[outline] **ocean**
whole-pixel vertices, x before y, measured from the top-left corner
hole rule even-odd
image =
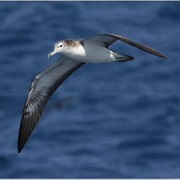
[[[0,178],[180,178],[180,61],[178,57],[180,50],[180,2],[58,2],[30,2],[0,2],[0,123]],[[20,155],[17,151],[17,141],[22,112],[31,84],[35,76],[52,64],[59,58],[60,54],[48,59],[47,55],[52,51],[56,42],[65,39],[81,39],[93,36],[100,33],[112,33],[121,35],[150,46],[165,54],[169,59],[165,60],[137,49],[119,41],[110,48],[116,51],[136,57],[133,61],[122,63],[88,64],[68,78],[52,97],[41,119]]]

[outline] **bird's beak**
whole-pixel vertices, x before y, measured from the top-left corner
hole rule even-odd
[[[48,54],[48,58],[49,58],[56,54],[57,52],[55,50],[53,51],[52,52]]]

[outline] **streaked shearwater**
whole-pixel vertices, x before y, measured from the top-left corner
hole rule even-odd
[[[108,47],[118,40],[128,44],[142,50],[160,57],[167,59],[167,57],[154,49],[142,44],[133,41],[125,37],[114,34],[100,34],[86,39],[80,40],[64,40],[59,42],[54,45],[54,50],[47,56],[50,57],[57,53],[61,53],[63,55],[54,64],[44,71],[35,77],[34,81],[32,83],[23,111],[23,113],[20,125],[18,141],[18,152],[20,153],[22,149],[26,143],[33,130],[36,126],[46,106],[49,99],[59,86],[75,71],[84,65],[88,63],[94,63],[117,62],[122,62],[129,61],[134,59],[134,57],[114,52],[108,49]]]

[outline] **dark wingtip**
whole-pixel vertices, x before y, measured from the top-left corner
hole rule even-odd
[[[153,54],[158,56],[165,59],[170,59],[168,57],[163,54],[159,52],[157,54]]]
[[[21,143],[20,139],[18,139],[18,152],[19,154],[22,150],[24,146],[25,145]]]
[[[18,153],[22,153],[21,152],[24,146],[24,143],[23,145],[18,142]]]
[[[21,153],[22,149],[23,148],[19,148],[18,146],[18,153]]]
[[[32,131],[27,133],[24,133],[23,128],[25,127],[20,126],[19,134],[18,141],[18,153],[20,153],[24,147],[27,142],[29,138],[32,133]]]
[[[169,58],[167,56],[163,55],[161,57],[167,60],[169,60]]]
[[[31,134],[32,133],[28,134],[23,131],[26,129],[23,125],[23,121],[21,121],[19,132],[18,140],[17,147],[18,145],[17,149],[18,147],[18,153],[20,153],[24,147],[28,139]]]

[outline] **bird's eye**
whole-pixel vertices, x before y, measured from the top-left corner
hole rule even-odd
[[[59,45],[59,47],[62,47],[62,45]]]

